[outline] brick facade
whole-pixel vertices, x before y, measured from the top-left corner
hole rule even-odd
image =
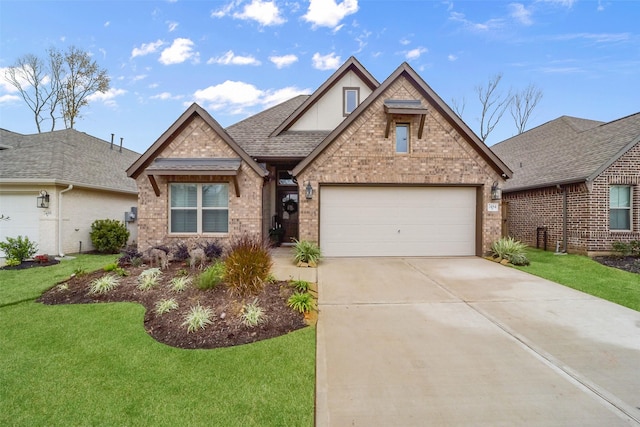
[[[156,196],[147,176],[143,173],[136,178],[139,191],[138,218],[138,249],[142,251],[157,245],[167,245],[177,242],[195,239],[210,240],[217,240],[224,244],[232,237],[245,233],[252,234],[262,237],[262,203],[263,179],[246,163],[242,162],[237,177],[240,193],[237,197],[230,176],[190,176],[186,175],[166,176],[157,176],[156,180],[160,189],[160,196]],[[175,182],[203,183],[208,182],[229,182],[229,233],[217,233],[197,234],[187,233],[181,234],[169,233],[169,184]],[[238,158],[238,154],[200,117],[194,117],[170,143],[162,151],[156,158]]]
[[[384,138],[387,121],[383,103],[385,99],[403,99],[412,100],[421,99],[424,105],[428,105],[428,100],[424,99],[421,94],[406,78],[402,77],[389,86],[386,92],[382,94],[331,144],[297,177],[300,184],[309,182],[316,191],[324,184],[372,184],[425,185],[456,185],[473,186],[480,189],[477,202],[479,219],[477,229],[480,253],[488,251],[492,242],[501,237],[501,216],[499,212],[488,212],[486,206],[490,199],[491,184],[495,181],[502,182],[502,178],[438,112],[437,108],[429,108],[422,137],[418,139],[419,116],[393,116],[396,123],[410,123],[410,153],[398,155],[395,151],[395,137],[392,124],[389,138]],[[319,242],[319,196],[307,201],[300,193],[300,239]]]
[[[567,194],[567,248],[569,252],[593,255],[610,252],[612,241],[623,241],[640,240],[640,143],[636,145],[628,151],[600,174],[589,184],[584,183],[522,191],[515,191],[503,194],[503,200],[507,205],[507,223],[508,234],[531,246],[536,246],[536,231],[538,227],[546,227],[550,244],[548,250],[554,250],[558,241],[561,250],[564,245],[563,199],[565,190]],[[609,231],[609,189],[611,185],[632,185],[632,227],[630,231]]]

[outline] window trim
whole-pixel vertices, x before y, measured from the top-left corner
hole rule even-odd
[[[168,194],[168,221],[167,226],[169,235],[229,235],[229,182],[170,182]],[[174,185],[196,185],[196,207],[173,207],[171,204],[171,196]],[[210,207],[203,206],[203,199],[202,192],[203,186],[209,185],[223,185],[227,187],[227,201],[226,206]],[[172,215],[174,210],[196,210],[196,232],[186,231],[172,231]],[[203,213],[206,211],[227,211],[227,224],[226,231],[219,231],[207,232],[203,231]]]
[[[360,102],[360,87],[343,87],[343,93],[342,91],[343,99],[343,117],[347,117],[359,106]],[[348,99],[347,94],[349,92],[355,92],[356,96],[356,103],[352,111],[348,111],[347,104]]]
[[[396,122],[395,125],[395,136],[394,140],[395,146],[395,154],[410,154],[411,130],[410,123],[406,122]],[[406,128],[406,151],[398,151],[398,127]]]
[[[629,185],[622,184],[620,185],[609,185],[609,221],[608,225],[611,232],[628,232],[632,231],[634,226],[633,221],[633,186]],[[629,206],[627,207],[612,206],[611,194],[612,188],[626,188],[628,192],[629,196]],[[626,211],[628,216],[629,228],[621,229],[623,228],[613,228],[611,224],[611,215],[614,210],[617,211]]]

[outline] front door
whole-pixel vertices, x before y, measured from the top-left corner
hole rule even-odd
[[[277,214],[283,229],[282,243],[285,244],[292,243],[294,239],[298,239],[298,205],[299,201],[297,188],[286,189],[280,188],[277,195]]]

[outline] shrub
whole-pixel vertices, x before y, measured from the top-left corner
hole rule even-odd
[[[529,262],[526,256],[525,250],[527,246],[523,243],[514,239],[513,237],[504,237],[492,244],[491,249],[492,255],[499,258],[506,259],[514,265],[528,265]]]
[[[311,265],[316,265],[321,257],[321,252],[319,247],[315,243],[308,241],[301,241],[295,240],[294,251],[294,258],[296,262],[300,262],[307,263]]]
[[[21,261],[17,259],[12,258],[8,258],[5,260],[5,264],[8,266],[16,266],[21,264]]]
[[[119,285],[119,281],[118,277],[110,274],[101,277],[91,282],[90,287],[90,293],[95,294],[102,294],[107,292],[113,289]]]
[[[5,254],[7,259],[18,260],[18,264],[34,255],[37,251],[37,243],[30,241],[28,237],[19,235],[17,238],[7,237],[5,242],[0,242],[0,248]]]
[[[164,299],[157,302],[156,302],[155,306],[155,310],[158,315],[161,315],[170,311],[178,308],[178,303],[173,299]]]
[[[230,249],[225,261],[225,266],[226,270],[225,279],[227,285],[231,293],[241,297],[258,294],[262,290],[267,279],[272,265],[272,260],[267,243],[257,238],[245,235],[233,240],[230,245]]]
[[[618,241],[612,243],[612,248],[614,252],[618,255],[623,257],[628,256],[640,256],[640,241],[635,241],[635,240],[627,243]]]
[[[288,298],[287,303],[289,307],[301,313],[305,313],[311,311],[313,308],[313,296],[307,292],[296,292]]]
[[[142,258],[143,254],[137,251],[137,248],[133,247],[130,247],[121,252],[121,256],[118,260],[118,266],[122,267],[130,265],[137,267],[142,264]]]
[[[264,311],[257,303],[257,298],[252,303],[244,305],[242,311],[242,322],[245,326],[250,327],[254,327],[266,321]]]
[[[189,250],[186,244],[182,243],[178,243],[173,250],[173,259],[177,261],[183,261],[189,258],[190,257],[189,252]]]
[[[198,329],[205,329],[206,326],[213,323],[211,319],[213,315],[213,311],[209,308],[203,307],[199,304],[190,308],[189,313],[185,316],[185,320],[182,324],[183,326],[187,326],[188,333],[194,332]]]
[[[181,292],[185,290],[188,285],[192,282],[192,278],[187,276],[177,276],[173,278],[172,278],[170,282],[170,287],[172,291],[177,292]]]
[[[196,283],[197,287],[202,290],[215,288],[219,284],[224,280],[225,274],[225,264],[221,262],[217,262],[209,267],[198,276]]]
[[[126,244],[130,234],[123,222],[111,219],[95,220],[91,226],[90,237],[93,245],[99,253],[116,253],[122,249]]]
[[[223,252],[222,246],[216,241],[207,241],[200,245],[209,260],[214,260],[220,258]]]
[[[288,283],[298,291],[301,292],[308,292],[310,288],[310,282],[309,282],[302,280],[294,280]]]

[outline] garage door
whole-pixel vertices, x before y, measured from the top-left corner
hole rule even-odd
[[[476,190],[472,187],[337,187],[323,186],[320,195],[320,244],[324,256],[462,256],[475,255],[476,227]]]
[[[5,241],[6,237],[16,237],[20,235],[28,237],[30,241],[38,242],[39,238],[39,213],[36,204],[36,195],[14,194],[0,194],[0,214],[10,218],[9,220],[0,222],[0,241]],[[5,255],[0,249],[0,258]]]

